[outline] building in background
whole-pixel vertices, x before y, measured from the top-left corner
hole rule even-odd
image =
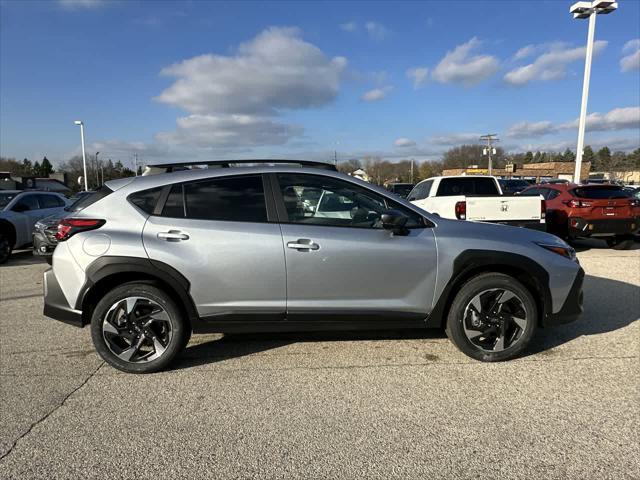
[[[537,182],[554,178],[572,180],[575,167],[575,162],[547,162],[543,163],[532,163],[504,168],[493,168],[493,175],[498,177],[533,180]],[[465,168],[447,169],[443,170],[442,175],[446,176],[455,175],[488,175],[488,170],[475,167]],[[584,180],[588,179],[591,166],[591,162],[583,162],[581,166],[581,179]]]

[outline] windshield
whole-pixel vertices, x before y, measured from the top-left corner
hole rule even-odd
[[[16,196],[18,193],[14,192],[8,193],[10,192],[0,192],[0,209],[2,209],[8,205]]]
[[[65,208],[66,211],[71,212],[77,212],[85,208],[112,193],[111,189],[105,185],[96,191],[83,193],[76,201],[69,206]]]

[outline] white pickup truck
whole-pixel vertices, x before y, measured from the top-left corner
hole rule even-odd
[[[429,178],[417,184],[407,197],[410,202],[429,212],[436,214],[444,218],[487,222],[505,224],[541,230],[546,230],[545,215],[545,203],[542,196],[504,196],[497,178],[490,176],[463,176],[443,176]]]

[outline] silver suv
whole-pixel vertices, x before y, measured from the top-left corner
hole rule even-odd
[[[45,315],[78,326],[90,324],[94,346],[105,361],[124,372],[145,373],[165,368],[185,347],[192,333],[333,330],[444,327],[451,341],[466,355],[481,361],[503,361],[521,353],[538,328],[571,321],[581,313],[583,272],[571,247],[553,235],[512,227],[438,218],[383,189],[331,170],[328,165],[311,163],[253,165],[200,169],[111,181],[87,201],[84,208],[59,223],[52,270],[45,272]]]

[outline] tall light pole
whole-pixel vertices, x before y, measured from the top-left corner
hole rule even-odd
[[[81,138],[82,154],[83,160],[84,182],[85,191],[88,191],[88,184],[87,173],[86,160],[85,147],[84,130],[84,126],[83,121],[77,120],[73,123],[80,126]]]
[[[574,182],[579,183],[581,179],[581,172],[584,143],[588,99],[590,78],[593,51],[596,17],[599,14],[608,14],[616,10],[618,6],[617,2],[610,0],[595,0],[591,1],[581,1],[577,2],[570,7],[570,13],[572,13],[575,19],[589,19],[583,87],[581,106],[579,122],[578,136],[574,177]]]

